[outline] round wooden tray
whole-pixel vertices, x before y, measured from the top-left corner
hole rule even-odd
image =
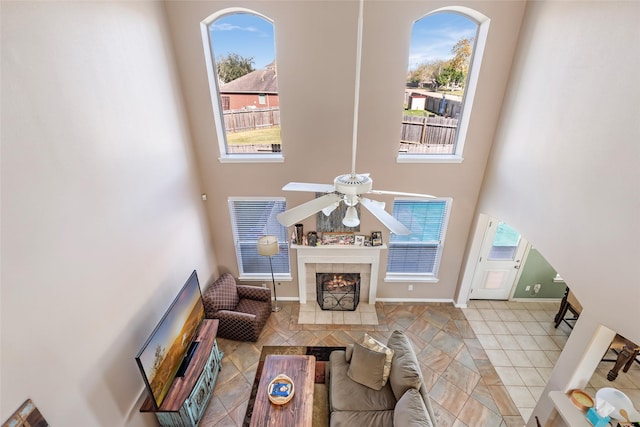
[[[590,408],[594,406],[594,402],[592,398],[588,394],[581,390],[577,389],[570,392],[570,399],[573,404],[582,411],[586,411]]]
[[[294,393],[294,385],[292,380],[287,375],[283,374],[279,374],[270,382],[267,388],[267,393],[269,400],[273,403],[277,405],[281,405],[286,403],[290,401],[293,397]],[[290,393],[286,396],[273,396],[270,392],[274,383],[283,383],[290,384],[291,388]]]

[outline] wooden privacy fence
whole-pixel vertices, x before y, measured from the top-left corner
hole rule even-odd
[[[455,144],[458,119],[435,116],[425,117],[404,115],[403,119],[401,139],[401,143],[435,145],[453,145]]]
[[[276,126],[280,125],[280,108],[266,108],[264,109],[238,110],[234,111],[227,111],[223,112],[223,115],[226,132],[235,132],[252,130]]]

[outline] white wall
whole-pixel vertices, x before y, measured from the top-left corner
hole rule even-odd
[[[154,416],[138,414],[143,383],[133,358],[192,270],[197,268],[202,283],[215,273],[209,233],[201,203],[183,107],[162,4],[151,2],[2,2],[2,294],[1,379],[0,418],[3,422],[26,399],[31,397],[52,426],[132,426],[157,425]]]
[[[539,2],[529,2],[516,57],[483,190],[479,211],[498,217],[521,231],[570,285],[583,306],[584,323],[579,334],[569,340],[557,366],[575,368],[600,324],[635,341],[640,343],[640,289],[638,277],[638,241],[640,237],[640,143],[638,70],[640,66],[640,51],[636,48],[640,39],[640,2]],[[569,369],[555,369],[549,388],[561,389],[578,377],[587,380],[592,372],[573,372]],[[542,399],[538,411],[549,406],[548,399]],[[591,350],[602,354],[602,347]]]

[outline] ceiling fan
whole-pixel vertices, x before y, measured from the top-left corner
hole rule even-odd
[[[282,225],[290,226],[304,219],[321,211],[328,217],[343,201],[347,207],[346,214],[342,221],[345,226],[352,227],[358,226],[360,222],[355,206],[359,203],[368,210],[394,234],[403,235],[410,235],[410,230],[386,211],[384,203],[363,197],[364,194],[379,194],[396,195],[423,198],[435,198],[434,196],[423,194],[378,190],[373,190],[373,181],[368,174],[359,174],[355,173],[360,77],[362,40],[363,16],[363,0],[359,0],[359,6],[356,61],[355,92],[353,124],[352,157],[352,164],[351,173],[337,176],[332,184],[290,182],[281,189],[287,191],[301,191],[327,194],[290,209],[277,215],[277,219]]]

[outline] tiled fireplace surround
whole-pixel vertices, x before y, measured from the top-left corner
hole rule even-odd
[[[361,278],[360,297],[360,303],[375,304],[376,298],[380,253],[381,249],[386,249],[386,245],[375,247],[337,246],[311,247],[291,245],[297,252],[297,262],[298,268],[300,304],[316,304],[316,273],[359,273]]]

